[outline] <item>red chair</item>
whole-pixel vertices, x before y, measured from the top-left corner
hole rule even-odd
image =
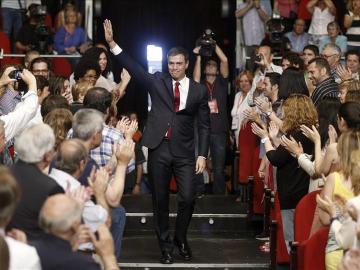
[[[316,202],[316,198],[317,194],[320,194],[320,190],[317,190],[310,193],[303,197],[298,204],[295,210],[294,219],[294,241],[301,243],[309,238],[312,224],[317,203]]]
[[[4,53],[8,54],[11,53],[10,40],[6,33],[1,31],[0,32],[0,48],[2,48],[4,52]]]
[[[327,243],[329,231],[328,227],[324,228],[320,228],[315,234],[311,236],[308,240],[304,241],[297,246],[297,270],[325,270],[325,250]]]
[[[52,59],[53,66],[53,70],[56,75],[63,76],[67,78],[70,77],[70,76],[72,72],[72,68],[69,62],[66,58],[62,57],[56,57]]]

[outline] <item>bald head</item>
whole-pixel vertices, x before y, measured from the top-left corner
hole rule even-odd
[[[80,169],[80,164],[82,160],[86,162],[88,155],[87,150],[84,145],[82,141],[78,139],[71,139],[69,140],[65,140],[60,146],[57,155],[55,166],[58,169],[68,173],[72,175]]]
[[[58,194],[50,197],[46,200],[40,212],[39,218],[39,222],[40,226],[45,232],[54,234],[67,232],[74,224],[80,224],[82,211],[80,205],[73,199],[66,195],[62,194]]]

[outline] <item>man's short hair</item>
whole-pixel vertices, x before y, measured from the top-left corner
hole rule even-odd
[[[265,76],[266,77],[268,77],[270,81],[271,85],[271,86],[278,85],[279,87],[281,75],[279,73],[273,72],[267,72]]]
[[[20,197],[20,190],[18,186],[16,181],[8,168],[4,166],[0,166],[0,223],[0,228],[8,224],[6,224],[11,218],[15,210]]]
[[[310,64],[315,63],[316,67],[319,69],[325,68],[326,70],[327,75],[330,75],[331,73],[331,69],[329,64],[327,60],[321,57],[317,57],[309,61],[308,65],[312,65]]]
[[[360,53],[356,50],[350,50],[346,52],[345,55],[345,60],[347,60],[348,56],[351,55],[355,55],[357,56],[359,61],[360,61]]]
[[[97,132],[101,132],[103,128],[104,121],[104,117],[102,113],[99,111],[94,109],[90,109],[84,108],[86,109],[81,109],[75,113],[73,120],[72,126],[73,132],[73,138],[78,138],[78,139],[86,141],[91,138],[92,135]]]
[[[185,59],[185,62],[188,62],[189,60],[189,54],[187,50],[185,48],[181,47],[174,47],[172,48],[168,51],[167,58],[171,57],[169,56],[183,55]]]
[[[282,58],[283,61],[285,59],[289,61],[291,67],[296,67],[296,65],[298,69],[303,70],[304,68],[304,62],[303,60],[298,53],[290,51],[290,52],[285,52]]]
[[[103,113],[104,114],[106,114],[111,105],[112,101],[112,97],[111,93],[104,88],[100,87],[94,87],[90,89],[89,89],[86,94],[83,101],[84,108],[88,108],[95,109]]]
[[[32,72],[34,64],[39,63],[46,63],[47,65],[47,67],[49,71],[53,69],[52,68],[51,63],[49,59],[44,57],[38,57],[34,59],[33,59],[31,63],[30,64],[30,69]]]
[[[308,45],[303,48],[303,52],[306,50],[310,50],[316,55],[314,56],[319,56],[319,48],[315,45],[309,44],[311,45]]]
[[[58,150],[55,163],[55,167],[60,170],[72,175],[74,173],[78,170],[80,166],[80,162],[84,160],[86,162],[88,156],[88,152],[84,145],[82,141],[78,139],[69,139],[71,140],[66,140],[61,143]]]
[[[24,130],[18,137],[15,141],[15,150],[22,161],[29,163],[37,163],[43,160],[45,154],[52,150],[55,144],[55,136],[53,131],[49,125],[41,123]]]
[[[329,43],[325,45],[323,49],[323,50],[327,48],[329,48],[333,50],[337,54],[341,56],[341,49],[338,45],[331,43]]]

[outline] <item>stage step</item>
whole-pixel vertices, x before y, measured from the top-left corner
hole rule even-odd
[[[247,222],[247,215],[248,207],[246,203],[241,203],[235,202],[235,196],[227,196],[209,195],[201,198],[196,201],[193,217],[190,224],[189,233],[195,235],[202,234],[206,235],[223,233],[228,234],[229,232],[233,234],[238,233],[249,233],[249,227]],[[126,235],[136,235],[140,233],[153,232],[153,224],[152,201],[150,195],[143,195],[139,196],[124,196],[122,203],[126,210],[127,214],[127,218],[125,232]],[[176,195],[170,195],[170,227],[174,228],[176,213],[177,202],[176,201]]]
[[[156,237],[150,236],[129,237],[125,237],[123,241],[121,260],[119,264],[122,269],[162,269],[166,268],[177,269],[269,269],[269,254],[260,252],[259,247],[263,242],[252,239],[244,239],[214,238],[192,237],[188,240],[193,252],[193,258],[190,262],[186,262],[178,255],[176,249],[174,252],[174,264],[170,265],[164,265],[159,263],[159,259],[160,253]]]

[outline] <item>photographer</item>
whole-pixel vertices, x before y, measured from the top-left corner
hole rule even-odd
[[[29,9],[30,18],[26,21],[19,31],[16,38],[16,48],[18,53],[24,53],[30,50],[36,50],[44,54],[52,52],[52,41],[49,28],[45,24],[45,20],[46,10],[45,6],[41,6],[36,4],[31,4],[28,9]]]
[[[228,65],[228,59],[218,45],[211,38],[210,42],[214,44],[216,56],[220,59],[220,66],[213,57],[205,58],[204,79],[202,82],[207,88],[209,95],[208,105],[210,109],[210,149],[212,165],[214,174],[213,193],[216,194],[225,194],[225,172],[224,174],[226,151],[226,146],[228,130],[227,105],[227,95],[229,70]],[[197,56],[193,74],[193,78],[196,82],[200,82],[201,76],[201,61],[203,56],[204,48],[198,46],[193,51]]]
[[[38,103],[37,88],[36,80],[33,74],[29,71],[25,69],[20,72],[19,70],[13,70],[13,67],[10,67],[5,70],[3,74],[0,78],[0,89],[12,82],[18,81],[22,80],[27,86],[26,93],[21,98],[21,102],[16,106],[15,110],[5,115],[0,116],[0,120],[2,120],[5,124],[5,139],[7,143],[10,140],[20,132],[28,123],[35,115],[38,107]]]

